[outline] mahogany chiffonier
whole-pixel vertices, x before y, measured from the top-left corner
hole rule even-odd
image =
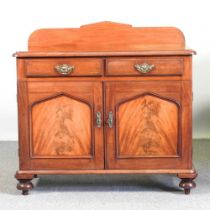
[[[16,52],[18,83],[19,140],[19,169],[15,175],[19,182],[17,187],[25,195],[33,186],[31,180],[38,175],[58,174],[175,174],[181,179],[180,186],[188,195],[195,184],[193,180],[197,175],[192,163],[192,59],[193,51],[185,49],[185,41],[183,33],[179,29],[172,27],[133,27],[129,25],[109,22],[102,22],[83,26],[79,28],[53,29],[41,29],[32,33],[28,42],[28,52]]]

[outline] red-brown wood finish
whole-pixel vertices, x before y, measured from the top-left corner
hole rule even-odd
[[[100,111],[103,116],[102,103],[102,85],[97,82],[84,82],[78,83],[73,81],[67,82],[57,81],[59,82],[28,82],[28,87],[29,115],[30,133],[29,140],[31,164],[30,169],[80,169],[100,169],[104,168],[103,151],[103,139],[102,134],[103,128],[96,128],[96,112]]]
[[[68,75],[63,75],[58,73],[55,68],[57,65],[66,64],[67,64],[74,67],[74,69],[68,76],[72,77],[73,76],[99,76],[103,74],[104,66],[104,64],[103,59],[90,59],[86,58],[86,59],[77,58],[73,59],[65,58],[59,58],[55,59],[35,59],[25,60],[25,73],[27,77],[57,77],[66,76]]]
[[[39,174],[139,174],[176,174],[181,180],[180,187],[184,188],[185,193],[189,194],[191,188],[195,187],[194,179],[197,175],[192,163],[192,57],[193,51],[185,49],[184,36],[180,30],[172,27],[161,27],[139,28],[128,25],[109,22],[103,22],[84,26],[80,28],[54,29],[43,29],[35,31],[29,38],[29,51],[16,53],[17,61],[18,89],[19,155],[19,169],[15,175],[19,182],[17,187],[25,196],[33,186],[31,180]],[[69,74],[62,74],[57,71],[56,66],[64,64],[75,67]],[[136,69],[135,64],[153,66],[152,70],[146,73]]]
[[[93,144],[92,139],[95,139],[91,135],[91,107],[83,101],[80,101],[67,95],[57,95],[40,101],[35,103],[32,108],[31,115],[32,126],[31,147],[32,156],[35,157],[70,157],[74,157],[78,158],[85,157],[89,158],[92,156],[91,143]]]
[[[82,52],[87,51],[124,51],[147,50],[179,50],[184,48],[185,44],[184,36],[182,32],[178,29],[173,27],[146,27],[142,28],[136,27],[132,27],[131,25],[108,22],[103,22],[82,26],[79,30],[78,28],[60,29],[40,29],[32,33],[29,39],[29,51],[78,51]]]
[[[157,96],[157,95],[148,94],[144,94],[140,95],[121,102],[118,106],[116,112],[116,129],[118,129],[116,140],[118,140],[117,145],[117,152],[118,158],[124,158],[147,157],[157,157],[178,156],[178,147],[177,149],[178,141],[178,133],[179,111],[177,105],[172,101]]]
[[[116,76],[150,76],[148,75],[154,76],[154,75],[158,76],[158,75],[162,76],[166,75],[173,76],[178,75],[176,76],[182,75],[183,71],[183,58],[178,57],[168,58],[156,57],[151,58],[145,57],[147,58],[140,57],[142,58],[117,58],[107,59],[106,62],[106,73],[107,75]],[[139,72],[135,67],[136,64],[143,64],[145,63],[154,65],[154,67],[151,71],[146,74]]]
[[[110,82],[106,84],[106,113],[112,111],[113,113],[115,125],[112,129],[106,126],[107,140],[107,167],[114,169],[126,168],[127,169],[143,169],[146,167],[153,169],[157,167],[162,169],[173,168],[182,168],[187,167],[180,156],[182,152],[181,143],[181,100],[182,88],[180,82],[173,82],[173,83],[166,81],[164,83],[157,81],[159,82]]]

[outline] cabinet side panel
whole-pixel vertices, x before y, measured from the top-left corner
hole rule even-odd
[[[18,150],[19,156],[19,168],[22,170],[28,169],[30,168],[29,153],[29,130],[28,111],[28,94],[27,83],[24,79],[23,73],[24,71],[24,59],[17,59],[17,75],[18,79],[17,84],[17,92],[18,112],[18,140],[19,146]]]
[[[191,81],[183,81],[182,85],[183,91],[182,99],[183,103],[182,123],[182,155],[183,161],[185,164],[187,168],[193,168],[192,159],[192,85]]]

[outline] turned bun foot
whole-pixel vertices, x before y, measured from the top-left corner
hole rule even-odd
[[[191,173],[181,173],[176,175],[181,179],[181,181],[179,185],[180,187],[184,189],[184,193],[187,195],[190,194],[191,189],[196,187],[196,185],[194,181],[193,181],[197,176],[197,172],[194,170],[193,169]]]
[[[192,178],[182,178],[181,182],[180,182],[179,186],[184,189],[185,194],[190,194],[190,190],[195,187],[196,187],[196,185]]]
[[[22,195],[28,195],[29,193],[29,189],[30,191],[33,187],[33,183],[32,185],[31,179],[27,180],[20,179],[18,185],[17,183],[17,188],[18,190],[22,190]]]

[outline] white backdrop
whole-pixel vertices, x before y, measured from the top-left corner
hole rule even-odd
[[[78,27],[85,24],[102,21],[109,21],[127,23],[136,26],[175,26],[179,28],[184,32],[187,44],[191,48],[197,51],[198,55],[194,56],[193,73],[194,108],[193,113],[194,118],[193,133],[193,138],[210,138],[210,23],[209,0],[190,0],[186,1],[182,0],[143,0],[106,0],[102,1],[98,0],[61,0],[57,1],[49,0],[34,1],[28,0],[5,0],[0,1],[0,101],[0,140],[17,140],[17,119],[16,96],[16,73],[15,58],[12,58],[12,53],[16,51],[23,51],[27,50],[27,39],[31,32],[37,28],[64,27]]]

